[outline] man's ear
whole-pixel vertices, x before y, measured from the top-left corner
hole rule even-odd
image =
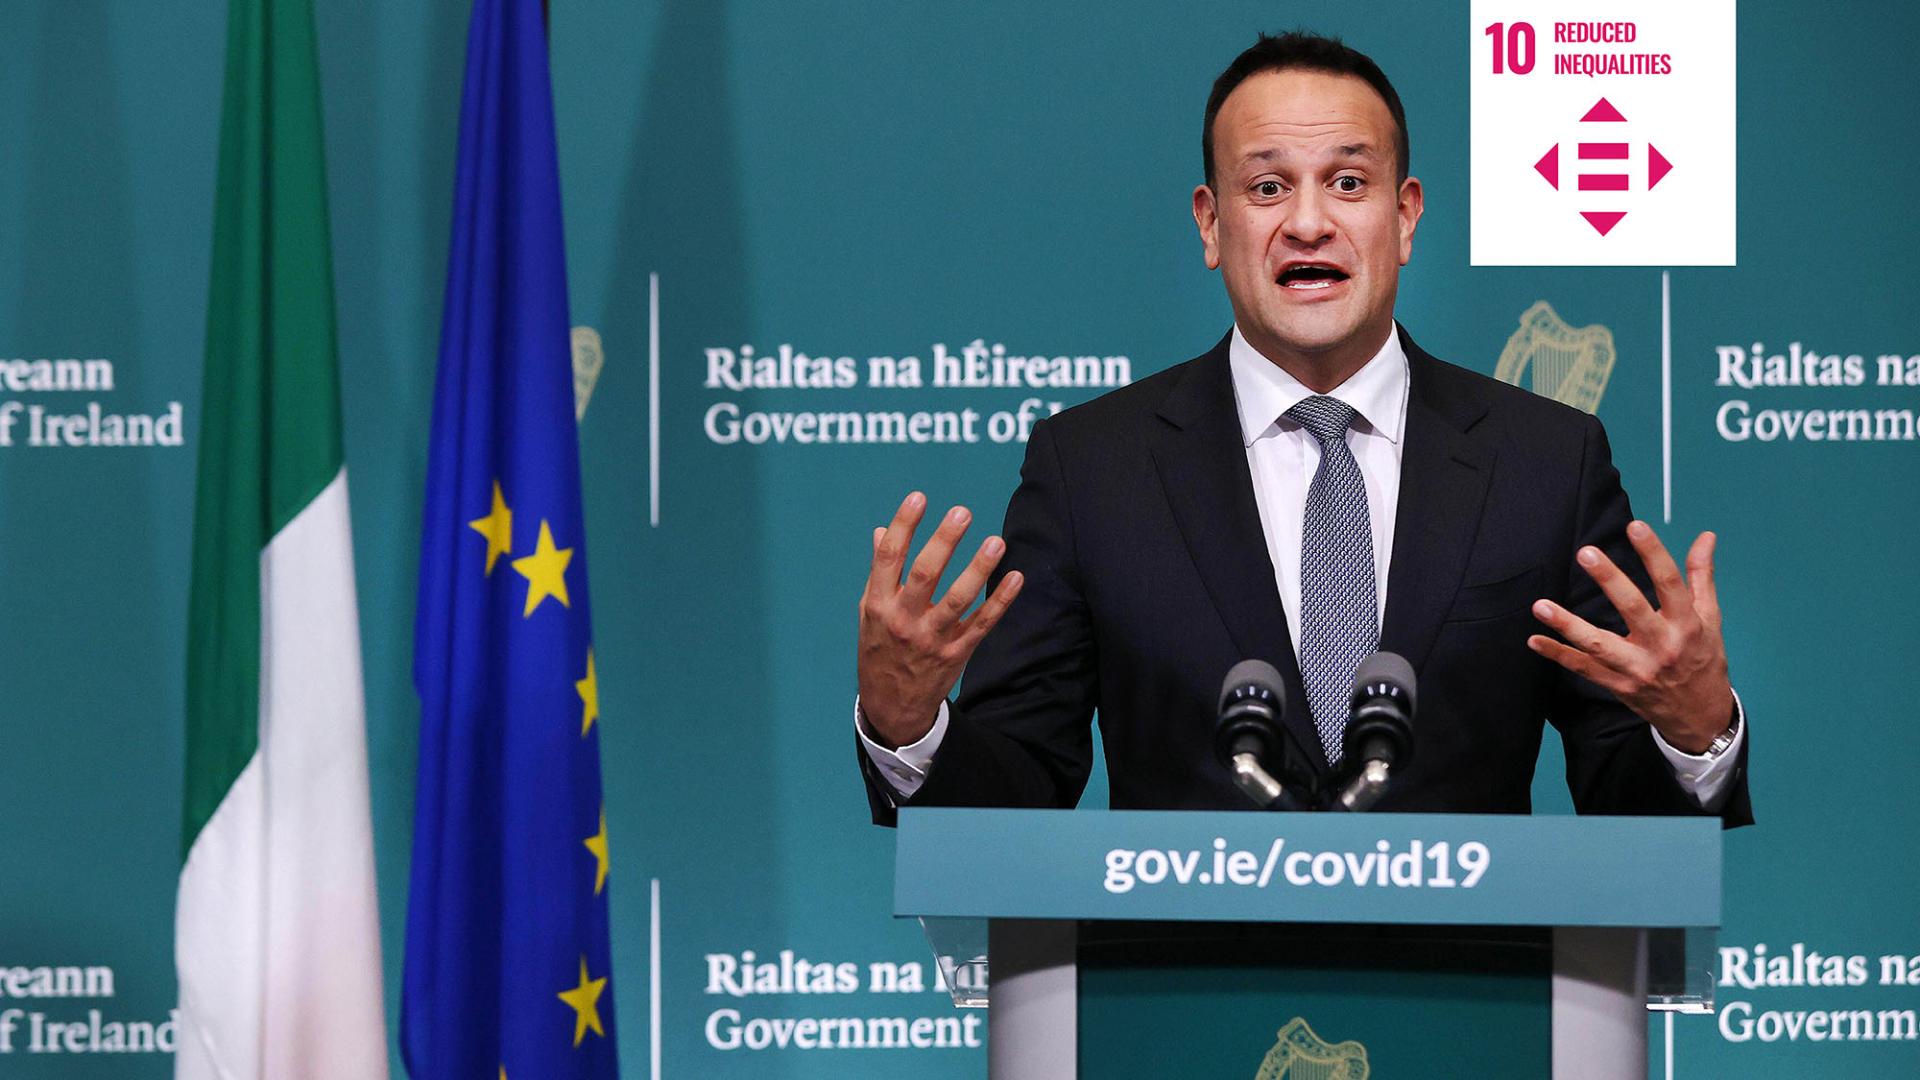
[[[1205,264],[1210,269],[1218,269],[1220,264],[1217,232],[1218,228],[1218,216],[1215,195],[1210,187],[1203,184],[1195,188],[1192,195],[1192,207],[1194,219],[1202,241]]]
[[[1418,179],[1410,176],[1401,184],[1397,209],[1400,234],[1399,262],[1403,266],[1410,262],[1414,233],[1424,209],[1424,197],[1422,185]]]

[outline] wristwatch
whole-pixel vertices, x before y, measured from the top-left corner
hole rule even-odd
[[[1717,759],[1731,747],[1739,732],[1741,723],[1739,706],[1736,700],[1727,728],[1712,740],[1702,755],[1709,759]]]

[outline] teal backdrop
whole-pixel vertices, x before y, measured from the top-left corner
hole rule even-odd
[[[658,882],[661,1075],[672,1078],[964,1077],[985,1071],[977,1046],[756,1050],[781,1017],[948,1018],[915,929],[890,920],[891,833],[870,826],[852,754],[853,621],[872,529],[912,487],[998,522],[1022,447],[987,437],[989,415],[1084,401],[1102,388],[880,388],[867,385],[867,358],[958,354],[975,339],[1015,355],[1126,357],[1134,380],[1205,350],[1230,324],[1221,283],[1203,267],[1188,209],[1208,83],[1257,30],[1303,26],[1340,34],[1379,61],[1401,90],[1427,204],[1397,315],[1428,351],[1490,374],[1523,312],[1543,299],[1570,325],[1608,327],[1619,357],[1599,407],[1636,508],[1675,546],[1714,528],[1733,676],[1751,717],[1755,827],[1728,835],[1720,1016],[1675,1023],[1675,1076],[1743,1078],[1918,1074],[1920,805],[1905,769],[1920,753],[1902,673],[1918,650],[1914,442],[1728,438],[1719,410],[1920,409],[1920,371],[1883,385],[1879,357],[1920,355],[1912,44],[1920,15],[1897,5],[1745,6],[1738,34],[1738,267],[1671,269],[1671,520],[1664,520],[1662,269],[1469,268],[1466,4],[787,4],[738,0],[553,1],[551,37],[573,321],[599,331],[606,359],[580,427],[593,569],[621,1048],[628,1077],[649,1076],[651,921]],[[32,1023],[165,1022],[174,995],[171,926],[178,860],[186,590],[225,4],[15,0],[0,7],[0,361],[0,420],[18,402],[0,466],[0,995],[0,1075],[27,1077],[169,1076],[167,1055],[34,1053]],[[397,1013],[418,714],[409,679],[412,603],[467,14],[459,0],[321,3],[318,20],[389,1013]],[[862,445],[720,442],[707,428],[715,405],[751,412],[978,409],[979,442]],[[709,349],[851,358],[856,387],[735,389],[709,383]],[[178,446],[32,446],[29,412],[166,415],[180,403]],[[1864,386],[1721,386],[1719,349],[1861,355]],[[110,360],[112,378],[35,386],[26,359]],[[111,996],[35,990],[40,967],[111,970]],[[1535,781],[1539,812],[1569,812],[1552,744]],[[650,285],[658,275],[658,454],[650,408]],[[1869,1010],[1868,1038],[1830,1037],[1829,1010]],[[835,976],[781,981],[782,950]]]

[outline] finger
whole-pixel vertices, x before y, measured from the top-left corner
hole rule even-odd
[[[1598,547],[1588,545],[1578,550],[1576,558],[1583,569],[1596,583],[1623,618],[1630,633],[1649,629],[1657,619],[1657,614],[1637,585]]]
[[[1008,609],[1024,585],[1024,575],[1018,570],[1007,573],[984,603],[961,623],[966,647],[970,650],[995,626]]]
[[[1587,679],[1617,695],[1622,695],[1631,689],[1631,682],[1627,677],[1602,664],[1591,656],[1567,645],[1542,635],[1529,636],[1527,644],[1532,650],[1572,673]]]
[[[927,602],[945,569],[953,551],[964,534],[971,520],[970,513],[965,507],[956,506],[943,516],[938,526],[910,567],[900,595],[902,599],[909,602],[912,611],[918,612],[918,605]]]
[[[1634,521],[1626,528],[1629,541],[1638,553],[1653,582],[1660,609],[1671,618],[1691,609],[1691,600],[1678,567],[1651,527],[1642,521]]]
[[[956,579],[935,610],[935,627],[943,629],[957,622],[978,597],[981,590],[1004,554],[1005,545],[999,536],[990,536],[983,542],[973,558]]]
[[[1713,558],[1717,548],[1717,536],[1711,532],[1703,532],[1694,540],[1687,557],[1687,578],[1694,606],[1704,623],[1716,631],[1721,627],[1721,617],[1714,575]]]
[[[1620,636],[1596,626],[1564,608],[1543,598],[1534,603],[1533,614],[1572,645],[1618,671],[1635,671],[1639,650]]]
[[[876,597],[888,597],[898,591],[901,571],[905,556],[926,507],[926,497],[918,491],[909,494],[900,505],[877,545],[871,567],[868,587],[870,594]]]
[[[886,526],[877,526],[872,530],[871,541],[871,556],[873,561],[877,562],[880,552],[881,544],[886,532]],[[872,571],[870,562],[870,575],[867,589],[862,591],[861,604],[863,612],[872,589]]]

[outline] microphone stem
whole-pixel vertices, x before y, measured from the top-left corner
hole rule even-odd
[[[1241,752],[1233,755],[1232,761],[1235,782],[1246,795],[1262,808],[1267,808],[1282,799],[1284,793],[1281,784],[1267,772],[1252,752]]]
[[[1389,779],[1389,765],[1380,759],[1369,759],[1360,772],[1337,798],[1342,809],[1352,812],[1361,812],[1370,808],[1385,792]]]

